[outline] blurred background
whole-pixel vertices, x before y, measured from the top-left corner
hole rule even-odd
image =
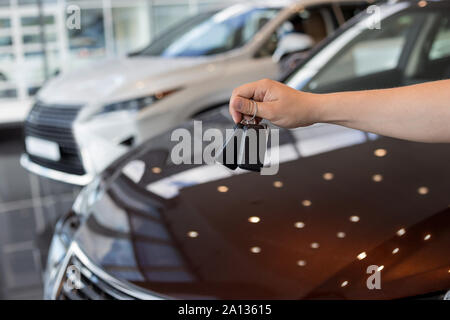
[[[44,82],[56,74],[78,68],[92,61],[121,56],[145,46],[157,35],[170,26],[188,16],[226,4],[239,2],[228,0],[223,1],[213,0],[80,0],[76,1],[56,0],[0,0],[0,101],[1,105],[0,122],[21,121],[31,106],[31,99]],[[75,5],[82,10],[81,21],[81,28],[71,30],[66,27],[67,16],[71,16],[70,5]]]
[[[33,96],[46,81],[59,73],[69,71],[98,60],[125,55],[146,45],[161,32],[186,16],[238,1],[198,0],[86,0],[75,1],[54,0],[0,0],[0,206],[0,299],[42,299],[42,274],[53,227],[59,215],[69,210],[80,188],[42,178],[27,172],[19,165],[19,158],[23,148],[21,123],[32,105]],[[70,13],[66,10],[73,3],[81,9],[81,29],[70,30],[66,26],[66,20]]]

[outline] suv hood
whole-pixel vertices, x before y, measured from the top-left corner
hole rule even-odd
[[[386,138],[364,139],[309,156],[297,157],[280,165],[279,173],[274,176],[262,176],[255,173],[235,174],[220,166],[171,165],[169,160],[171,142],[168,134],[153,139],[117,162],[104,173],[99,193],[89,192],[84,198],[98,198],[87,210],[90,214],[77,232],[76,241],[93,262],[118,279],[130,282],[148,291],[175,298],[284,299],[342,298],[355,299],[390,299],[440,292],[450,288],[450,212],[449,208],[450,170],[450,150],[447,145],[415,143]],[[285,130],[280,134],[284,152],[287,145],[296,146],[304,154],[308,144],[334,144],[340,134],[363,134],[357,131],[326,126],[303,128],[294,134]],[[368,290],[366,283],[370,264],[380,266],[381,289]],[[217,113],[214,120],[206,119],[202,124],[217,128],[232,126],[228,119],[218,120]],[[373,155],[378,148],[388,152],[383,158]],[[164,181],[169,181],[173,189],[164,191]],[[249,217],[259,217],[259,223],[249,223]],[[332,173],[331,180],[322,178],[326,172]]]
[[[50,81],[40,90],[37,98],[48,103],[64,103],[71,104],[78,103],[105,102],[123,100],[153,94],[161,90],[172,89],[186,83],[192,82],[202,78],[202,75],[209,75],[212,68],[206,68],[205,64],[218,62],[218,58],[206,57],[181,58],[144,57],[135,56],[93,64],[80,70],[66,73]]]

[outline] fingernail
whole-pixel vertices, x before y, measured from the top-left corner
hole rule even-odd
[[[243,107],[243,102],[241,98],[237,98],[236,109],[236,110],[241,111]]]

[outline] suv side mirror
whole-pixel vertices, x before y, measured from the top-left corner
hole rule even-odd
[[[300,33],[288,33],[279,40],[277,48],[274,53],[273,56],[274,61],[278,62],[286,55],[311,49],[314,45],[314,41],[312,37],[306,34]]]

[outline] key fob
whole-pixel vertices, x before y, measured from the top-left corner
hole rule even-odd
[[[232,170],[235,170],[238,166],[238,156],[240,148],[241,141],[244,131],[244,126],[241,122],[235,125],[233,134],[229,137],[228,137],[219,153],[216,155],[215,160],[220,163]]]
[[[243,131],[243,135],[241,139],[240,149],[238,155],[238,167],[242,169],[251,171],[260,172],[262,167],[264,166],[264,161],[267,147],[268,133],[268,126],[265,124],[260,124],[250,123],[248,124],[244,124]]]
[[[235,125],[233,134],[229,137],[227,139],[222,148],[216,157],[216,161],[224,165],[230,169],[234,170],[238,167],[245,170],[260,172],[264,164],[265,156],[267,148],[268,134],[269,129],[266,124],[247,123],[244,119],[242,122]]]

